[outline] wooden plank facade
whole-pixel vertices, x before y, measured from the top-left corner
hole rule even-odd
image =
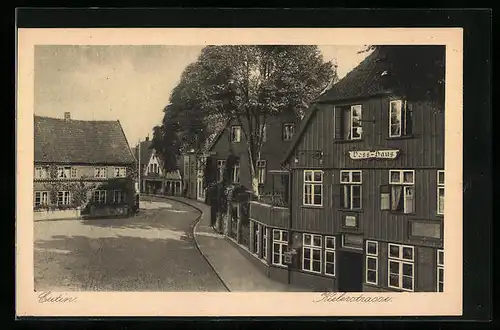
[[[270,250],[268,275],[315,290],[340,291],[442,291],[444,287],[443,215],[444,211],[444,109],[442,103],[424,98],[407,97],[404,93],[395,93],[381,83],[388,70],[380,67],[376,53],[363,62],[315,103],[301,125],[283,163],[290,169],[291,199],[289,203],[290,216],[286,229],[259,205],[252,205],[250,215],[260,223],[259,231],[268,233],[266,245]]]

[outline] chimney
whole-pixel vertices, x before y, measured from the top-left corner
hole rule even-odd
[[[149,134],[145,139],[145,141],[149,141]]]
[[[64,115],[64,119],[66,120],[70,120],[71,119],[71,115],[70,112],[65,112]]]

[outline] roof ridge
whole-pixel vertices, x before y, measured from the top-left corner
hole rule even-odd
[[[74,119],[67,119],[55,117],[46,116],[38,115],[34,114],[34,117],[42,118],[47,119],[62,121],[77,122],[82,122],[105,123],[109,123],[113,122],[116,123],[120,121],[118,120],[94,120]]]

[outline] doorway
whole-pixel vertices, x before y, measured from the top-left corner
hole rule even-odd
[[[363,254],[354,252],[342,251],[338,251],[338,270],[339,274],[338,279],[338,292],[361,292],[363,285]]]

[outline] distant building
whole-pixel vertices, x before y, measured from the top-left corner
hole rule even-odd
[[[134,186],[136,176],[135,159],[131,151],[121,125],[119,121],[95,121],[73,120],[67,111],[63,119],[38,116],[34,116],[34,198],[35,218],[52,217],[67,217],[84,215],[97,216],[119,215],[126,214],[135,201]],[[77,209],[77,214],[68,212]]]
[[[141,141],[139,145],[132,149],[139,164],[140,159],[140,169],[141,173],[140,178],[140,191],[144,193],[178,196],[182,196],[182,177],[179,169],[172,171],[166,171],[164,168],[163,161],[160,156],[152,146],[152,141],[150,141],[149,137],[146,137],[145,141]]]

